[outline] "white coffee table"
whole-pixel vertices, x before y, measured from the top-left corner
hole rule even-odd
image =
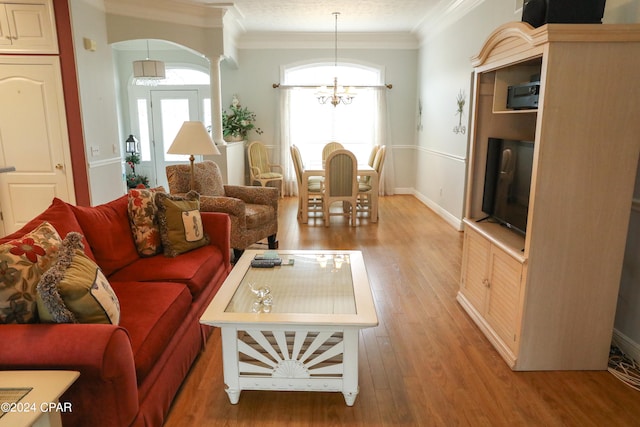
[[[60,402],[59,398],[75,381],[79,376],[79,372],[73,371],[0,371],[0,388],[8,393],[12,389],[20,398],[0,398],[0,403],[5,414],[0,418],[0,426],[15,427],[29,426],[36,427],[61,427],[61,413],[74,411],[71,402]]]
[[[231,404],[237,404],[242,390],[342,391],[347,405],[352,406],[358,393],[358,335],[360,329],[377,326],[378,321],[368,278],[362,255],[360,251],[277,251],[285,264],[292,259],[294,264],[271,268],[250,268],[251,260],[263,251],[246,250],[200,319],[200,323],[221,327],[224,379]],[[260,304],[248,283],[254,283],[254,289],[269,287],[273,305]]]

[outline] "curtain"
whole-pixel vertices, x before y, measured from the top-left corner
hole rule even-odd
[[[395,186],[394,174],[393,147],[393,142],[391,138],[387,100],[387,87],[376,88],[377,110],[374,137],[374,144],[382,145],[386,145],[386,152],[382,175],[379,179],[379,195],[393,195]]]
[[[283,169],[284,180],[283,185],[283,194],[286,196],[297,196],[297,181],[290,153],[291,141],[291,129],[290,125],[291,107],[291,94],[294,89],[290,88],[282,88],[279,90],[280,96],[280,106],[279,110],[280,122],[280,126],[279,130],[280,136],[280,164]]]

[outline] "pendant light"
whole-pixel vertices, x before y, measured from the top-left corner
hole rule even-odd
[[[333,14],[335,18],[334,43],[334,66],[336,74],[334,78],[332,92],[328,91],[326,86],[321,87],[315,94],[319,103],[323,104],[330,102],[335,108],[338,104],[342,103],[346,105],[351,104],[355,95],[347,86],[346,90],[338,85],[337,71],[338,55],[337,51],[338,49],[338,16],[341,12],[334,12]]]
[[[165,78],[165,65],[163,61],[151,60],[149,52],[149,40],[146,41],[147,49],[147,56],[145,60],[137,60],[133,62],[133,67],[135,83],[139,85],[156,85],[158,80],[161,80]]]

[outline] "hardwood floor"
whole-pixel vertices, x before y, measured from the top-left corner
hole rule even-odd
[[[332,218],[331,227],[325,228],[321,220],[311,220],[307,226],[296,221],[297,199],[285,198],[281,203],[279,239],[281,249],[355,249],[363,252],[379,316],[379,326],[360,332],[359,378],[360,392],[353,407],[346,407],[342,393],[242,391],[238,405],[231,405],[224,390],[219,329],[214,332],[175,400],[165,426],[453,426],[621,426],[640,425],[640,395],[607,372],[512,372],[455,300],[460,272],[462,235],[410,195],[381,198],[379,224],[362,219],[357,227],[349,227],[343,218]]]

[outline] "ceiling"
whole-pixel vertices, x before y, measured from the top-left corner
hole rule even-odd
[[[238,25],[246,32],[333,32],[335,23],[333,12],[340,12],[338,19],[338,28],[340,32],[415,32],[423,21],[441,0],[236,0],[232,2],[226,2],[222,0],[193,0],[191,1],[212,7],[226,7],[237,21]]]
[[[213,27],[222,24],[235,45],[242,48],[284,47],[297,48],[324,48],[331,46],[336,22],[333,13],[339,12],[337,24],[341,46],[349,48],[416,48],[420,42],[466,14],[485,0],[237,0],[233,1],[215,0],[103,0],[108,13],[133,16],[144,16],[162,21]]]

